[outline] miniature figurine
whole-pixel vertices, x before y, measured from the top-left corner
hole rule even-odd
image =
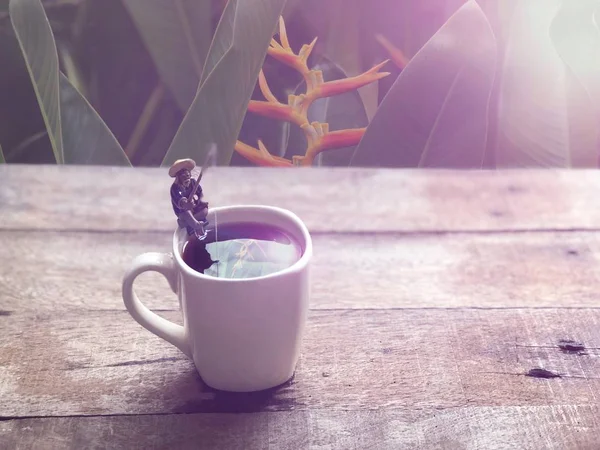
[[[175,161],[168,171],[169,175],[175,179],[170,191],[172,206],[175,213],[178,219],[178,225],[187,229],[188,236],[194,236],[199,240],[203,240],[207,235],[206,227],[208,223],[207,219],[208,209],[208,203],[202,200],[203,194],[200,182],[203,172],[200,173],[197,180],[194,180],[191,175],[191,171],[197,166],[194,160],[188,158]]]

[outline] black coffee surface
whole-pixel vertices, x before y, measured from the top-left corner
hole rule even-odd
[[[302,255],[302,249],[299,243],[283,230],[269,225],[247,222],[249,223],[233,223],[218,225],[217,229],[209,228],[207,237],[203,242],[193,238],[185,244],[183,252],[183,259],[192,269],[209,276],[223,278],[254,278],[278,272],[291,266],[299,260]]]

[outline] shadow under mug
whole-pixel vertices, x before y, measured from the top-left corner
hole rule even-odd
[[[174,232],[172,254],[147,253],[137,256],[123,278],[122,291],[124,303],[131,316],[142,326],[175,346],[192,359],[203,381],[214,389],[237,392],[248,392],[273,388],[289,380],[293,375],[298,359],[308,311],[310,285],[309,268],[312,255],[312,241],[306,225],[294,214],[284,209],[267,206],[231,206],[211,209],[208,218],[211,227],[230,223],[251,222],[275,226],[286,232],[299,243],[303,251],[299,260],[288,268],[265,276],[243,279],[216,278],[194,271],[182,259],[183,248],[187,238],[186,230],[179,228]],[[132,286],[137,276],[146,271],[157,271],[166,277],[172,290],[178,295],[183,317],[183,326],[172,323],[149,310],[136,296]]]

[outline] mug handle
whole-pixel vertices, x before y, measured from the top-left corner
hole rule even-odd
[[[128,311],[135,320],[146,329],[170,343],[191,358],[191,353],[184,327],[169,321],[149,310],[139,299],[133,289],[134,280],[141,274],[148,271],[154,271],[160,273],[167,279],[172,290],[176,293],[177,279],[177,270],[172,255],[168,254],[150,252],[139,255],[134,260],[131,266],[124,276],[122,286],[122,297]]]

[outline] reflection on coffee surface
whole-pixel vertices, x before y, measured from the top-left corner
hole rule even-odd
[[[230,223],[217,226],[216,230],[211,228],[207,237],[203,242],[192,238],[184,245],[183,258],[187,265],[193,269],[208,276],[223,278],[251,278],[263,276],[278,272],[291,266],[297,262],[302,255],[301,245],[291,236],[279,228],[269,225],[257,223]]]

